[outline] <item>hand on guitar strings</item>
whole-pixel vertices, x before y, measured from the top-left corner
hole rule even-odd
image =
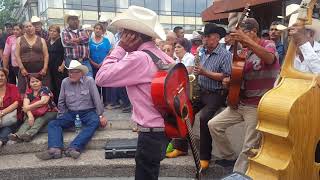
[[[136,51],[138,48],[142,43],[142,39],[139,33],[130,30],[126,30],[126,28],[122,33],[119,44],[119,46],[123,48],[125,51],[130,52]]]
[[[290,27],[288,29],[289,38],[290,36],[294,42],[299,46],[303,45],[304,43],[308,42],[308,38],[312,39],[310,38],[312,37],[309,37],[307,32],[305,31],[307,31],[304,26],[304,25],[297,23],[294,24]]]
[[[250,38],[250,34],[255,32],[248,31],[244,31],[240,29],[236,30],[232,30],[230,34],[230,41],[236,41],[240,42],[243,46],[244,47],[248,47],[250,43],[251,44],[255,42]]]

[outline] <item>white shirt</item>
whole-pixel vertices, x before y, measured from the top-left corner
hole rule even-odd
[[[307,42],[299,47],[304,58],[304,60],[302,63],[298,55],[296,55],[294,63],[294,68],[302,72],[319,73],[320,73],[320,43],[319,43],[315,41],[313,48],[310,42]]]
[[[182,59],[181,62],[182,63],[187,67],[190,66],[195,66],[194,57],[192,54],[187,52]],[[180,61],[180,60],[177,56],[176,63],[179,63]]]

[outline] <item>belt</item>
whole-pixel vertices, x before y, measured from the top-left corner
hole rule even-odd
[[[143,127],[139,125],[137,127],[138,132],[164,132],[165,129],[163,128],[157,127],[153,128],[149,128]]]

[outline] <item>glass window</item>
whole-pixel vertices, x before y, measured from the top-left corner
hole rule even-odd
[[[130,5],[133,5],[145,7],[144,0],[130,0]]]
[[[183,15],[183,0],[173,0],[172,3],[172,15],[184,16]]]
[[[115,11],[115,7],[116,3],[115,5],[115,0],[100,0],[100,5],[101,11],[106,11],[110,12],[110,11],[114,12]]]
[[[145,0],[145,7],[150,9],[156,12],[158,12],[159,8],[159,0]]]
[[[206,0],[197,0],[196,7],[195,5],[196,9],[196,13],[202,14],[200,13],[205,10],[207,6],[206,5]]]
[[[122,12],[126,9],[128,8],[128,3],[129,5],[128,0],[116,0],[117,5],[116,3],[117,11],[118,12]]]
[[[190,13],[194,13],[195,11],[195,7],[196,3],[195,5],[195,0],[184,0],[184,12]]]
[[[80,10],[81,8],[81,3],[80,5],[81,2],[77,0],[65,0],[65,8],[69,9],[73,9]]]
[[[48,6],[51,8],[63,8],[63,0],[48,0]]]
[[[171,0],[160,0],[160,4],[159,2],[160,9],[159,14],[162,15],[171,15]]]
[[[92,10],[97,11],[97,0],[82,0],[82,6],[83,10]]]

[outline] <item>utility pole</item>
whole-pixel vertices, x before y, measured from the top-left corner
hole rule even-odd
[[[100,20],[101,14],[100,4],[100,0],[97,0],[98,14],[98,20]]]

